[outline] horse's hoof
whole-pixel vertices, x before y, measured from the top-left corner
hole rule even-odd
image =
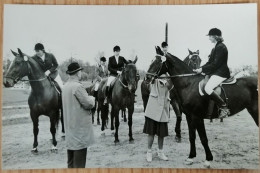
[[[37,148],[34,148],[30,151],[33,153],[38,153],[38,152]]]
[[[182,142],[181,141],[181,137],[175,136],[175,141],[178,143]]]
[[[100,122],[97,122],[97,125],[100,125]]]
[[[117,139],[113,142],[116,144],[120,143],[119,142],[119,140]]]
[[[105,137],[103,136],[105,136],[105,132],[101,132],[101,136]]]
[[[206,160],[204,163],[204,167],[206,168],[210,168],[211,162]]]
[[[52,152],[54,153],[58,151],[58,150],[56,146],[52,146],[51,151]]]
[[[193,159],[188,158],[185,160],[185,164],[188,165],[192,165],[193,163]]]
[[[125,122],[127,122],[126,118],[124,121]]]
[[[129,138],[129,143],[132,144],[134,143],[134,139],[132,137],[130,140]]]

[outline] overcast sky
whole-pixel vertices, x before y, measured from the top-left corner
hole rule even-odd
[[[4,5],[4,47],[3,56],[13,58],[10,49],[17,50],[18,46],[24,52],[30,55],[34,54],[34,45],[38,42],[43,43],[47,52],[52,52],[56,57],[59,63],[72,56],[95,65],[95,58],[99,51],[103,51],[106,58],[113,56],[113,47],[118,44],[121,48],[121,55],[128,59],[137,53],[139,59],[136,66],[140,69],[147,70],[151,61],[155,55],[155,51],[154,46],[159,45],[165,40],[165,23],[168,22],[168,32],[169,52],[183,60],[188,54],[188,48],[193,51],[199,50],[203,65],[206,62],[213,46],[206,35],[211,28],[216,27],[221,29],[225,43],[229,52],[229,59],[228,63],[230,67],[238,67],[244,65],[257,65],[257,4],[236,4],[232,5],[201,5],[179,6],[175,5],[163,6],[81,6],[74,5],[72,6],[26,5]]]

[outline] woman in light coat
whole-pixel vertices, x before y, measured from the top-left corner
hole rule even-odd
[[[170,107],[170,96],[169,92],[170,90],[173,86],[172,82],[170,80],[160,79],[155,79],[154,83],[150,84],[151,90],[145,113],[145,122],[143,132],[147,134],[148,134],[148,148],[146,158],[148,162],[152,162],[152,145],[154,140],[154,136],[157,135],[158,137],[158,146],[159,148],[157,152],[158,153],[158,157],[163,160],[168,160],[168,159],[163,152],[163,147],[164,137],[168,136],[168,124],[170,113],[169,111]]]

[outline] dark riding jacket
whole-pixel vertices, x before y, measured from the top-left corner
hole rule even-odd
[[[50,53],[45,53],[45,59],[43,62],[42,58],[41,58],[36,55],[35,54],[32,58],[37,62],[38,62],[38,63],[44,72],[46,72],[48,69],[50,72],[49,76],[53,79],[55,79],[57,77],[58,73],[58,64],[56,59],[54,55]]]
[[[215,48],[212,49],[209,60],[206,64],[202,66],[202,72],[206,74],[207,75],[211,75],[209,76],[216,75],[225,78],[229,78],[230,76],[230,72],[227,64],[228,58],[228,52],[227,48],[224,43],[220,42],[218,42],[215,47]]]
[[[120,56],[119,56],[118,60],[118,64],[115,58],[115,56],[113,56],[109,58],[108,67],[109,72],[110,70],[110,75],[113,76],[117,77],[116,76],[118,75],[117,71],[122,71],[124,67],[125,64],[129,64],[128,63],[125,59],[124,57]]]

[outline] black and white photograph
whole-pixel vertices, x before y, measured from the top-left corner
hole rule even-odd
[[[259,127],[258,104],[258,54],[257,3],[240,4],[186,5],[39,5],[5,4],[3,20],[2,113],[2,170],[22,169],[81,168],[181,168],[192,169],[196,168],[215,169],[259,169]]]

